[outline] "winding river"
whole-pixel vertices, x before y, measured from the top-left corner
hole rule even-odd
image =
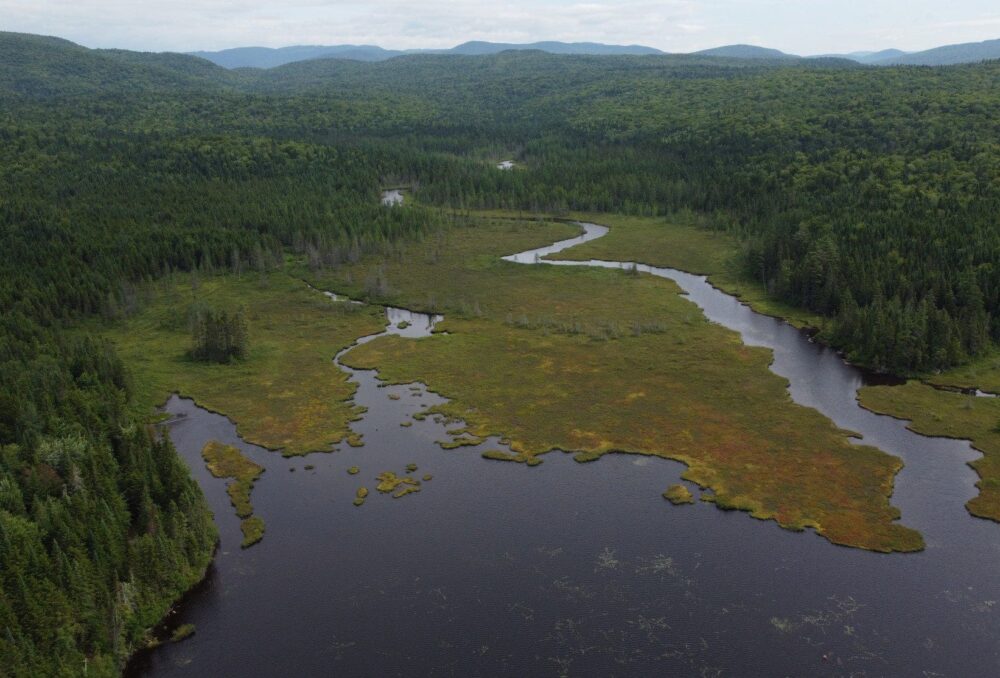
[[[675,281],[708,318],[740,333],[746,343],[774,350],[772,370],[788,379],[791,397],[904,461],[893,498],[906,524],[923,532],[928,546],[922,553],[884,555],[833,546],[813,534],[799,534],[706,504],[672,508],[659,493],[679,478],[684,466],[657,458],[611,455],[581,467],[566,455],[550,454],[539,468],[479,460],[479,451],[497,446],[444,451],[434,441],[446,438],[444,423],[411,416],[442,400],[421,385],[383,387],[374,372],[349,370],[367,414],[353,425],[366,445],[289,461],[239,439],[231,422],[178,397],[169,400],[170,435],[205,492],[218,521],[222,545],[208,580],[171,616],[170,624],[195,623],[195,636],[136,658],[129,673],[160,676],[415,675],[499,676],[570,675],[808,675],[993,676],[1000,672],[1000,525],[969,517],[963,504],[975,494],[975,475],[965,463],[978,455],[966,442],[916,436],[899,420],[869,413],[855,402],[866,375],[786,323],[757,313],[692,274],[637,264],[638,270]],[[210,478],[200,458],[200,447],[211,437],[236,445],[267,470],[254,491],[254,506],[269,528],[262,543],[242,552],[238,524],[225,493],[225,482]],[[397,500],[376,496],[357,509],[351,504],[355,488],[385,469],[400,472],[410,462],[434,477],[419,494]],[[582,236],[506,258],[515,263],[632,268],[632,263],[548,261],[542,258],[607,233],[605,227],[584,223]],[[425,338],[440,319],[390,308],[385,331]],[[356,464],[363,472],[355,478],[345,471]]]

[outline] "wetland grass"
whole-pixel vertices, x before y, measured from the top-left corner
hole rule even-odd
[[[485,220],[449,231],[446,248],[430,242],[412,244],[402,261],[366,260],[332,274],[360,280],[376,266],[392,281],[392,298],[378,301],[414,308],[430,297],[447,317],[435,336],[417,341],[388,335],[352,349],[341,360],[350,367],[376,370],[390,384],[422,383],[450,400],[421,413],[466,421],[465,439],[481,439],[495,435],[510,439],[512,453],[486,454],[487,458],[534,463],[553,449],[573,452],[581,462],[616,452],[637,452],[677,460],[689,466],[683,478],[707,489],[719,508],[744,510],[795,531],[810,527],[834,543],[880,551],[912,551],[924,548],[920,534],[898,523],[899,513],[888,501],[901,461],[872,447],[851,445],[843,432],[814,410],[792,403],[782,378],[768,371],[772,352],[743,345],[737,334],[708,321],[671,281],[622,271],[578,267],[528,266],[501,261],[499,256],[527,248],[511,246],[511,228],[519,239],[535,228],[553,240],[554,226]],[[545,318],[554,323],[586,322],[596,327],[630,328],[656,322],[663,332],[623,332],[612,340],[508,324],[507,317]],[[676,238],[692,240],[689,250],[703,258],[688,266],[679,261],[651,261],[696,271],[710,261],[709,245],[720,242],[686,228]],[[631,220],[636,244],[655,236],[663,220]],[[616,260],[647,259],[622,250],[627,242],[598,253],[588,250],[579,256]],[[601,221],[628,228],[621,217]],[[645,249],[666,248],[663,239]],[[480,313],[462,315],[474,303]]]
[[[205,278],[194,290],[186,275],[175,275],[151,287],[152,300],[133,317],[104,330],[136,378],[138,404],[151,411],[173,392],[192,398],[204,408],[224,414],[236,422],[240,436],[249,441],[290,456],[330,450],[332,445],[353,435],[348,424],[361,413],[350,401],[357,388],[332,361],[333,356],[361,336],[379,331],[385,325],[380,309],[335,302],[280,271],[271,274],[266,289],[256,284],[251,277],[227,275]],[[189,308],[202,302],[219,307],[245,307],[249,326],[250,352],[245,360],[225,365],[198,362],[187,358],[191,340],[187,317]]]

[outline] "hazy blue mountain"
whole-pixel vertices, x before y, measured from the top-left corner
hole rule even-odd
[[[476,55],[495,54],[503,51],[514,50],[537,50],[555,54],[619,55],[625,54],[629,55],[662,54],[663,52],[654,48],[638,45],[629,45],[625,46],[586,42],[568,43],[548,41],[524,44],[502,43],[497,43],[478,41],[470,41],[457,46],[445,52],[466,55]]]
[[[876,63],[880,61],[902,57],[908,53],[898,49],[891,48],[873,52],[859,52],[846,55],[847,58],[851,58],[862,63]]]
[[[985,60],[1000,59],[1000,39],[981,42],[949,45],[918,52],[895,56],[871,62],[880,65],[925,65],[932,66],[979,62]]]
[[[779,50],[744,44],[738,44],[718,47],[699,51],[693,53],[698,55],[724,57],[743,59],[792,59],[801,58],[794,55],[787,54]]]
[[[281,48],[252,47],[236,48],[218,51],[199,51],[190,53],[207,60],[229,69],[245,67],[262,68],[271,68],[295,62],[323,58],[345,58],[362,61],[379,61],[403,54],[403,51],[387,50],[377,46],[367,45],[337,45],[333,46],[293,46]]]
[[[585,54],[600,55],[625,54],[629,55],[662,54],[661,50],[637,45],[620,46],[595,43],[566,43],[550,41],[526,44],[498,43],[472,41],[445,50],[388,50],[377,46],[365,45],[297,46],[281,48],[250,47],[229,49],[215,52],[207,51],[192,52],[192,54],[229,69],[245,67],[262,68],[271,68],[295,62],[326,58],[336,58],[363,61],[380,61],[406,54],[430,53],[472,55],[488,55],[510,50],[537,50],[557,54]]]
[[[908,53],[897,49],[886,49],[878,51],[859,51],[843,54],[840,53],[816,55],[808,57],[812,59],[823,58],[839,58],[852,60],[864,64],[870,64],[903,56]]]

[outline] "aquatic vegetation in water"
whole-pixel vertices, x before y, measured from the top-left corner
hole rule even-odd
[[[188,638],[194,634],[196,629],[194,624],[182,624],[175,629],[171,635],[170,641],[176,643]]]
[[[422,478],[423,483],[424,482],[428,482],[432,480],[433,476],[430,474],[425,474]]]
[[[522,460],[516,455],[512,453],[495,450],[490,450],[482,453],[481,456],[485,459],[500,461],[505,461],[518,462]]]
[[[663,493],[663,497],[675,505],[690,504],[694,504],[694,498],[691,492],[685,485],[680,484],[676,484],[671,486]]]
[[[394,499],[397,499],[412,493],[415,493],[421,491],[421,487],[417,485],[410,486],[404,487],[392,495]]]
[[[390,400],[397,401],[401,399],[400,395],[395,393],[391,393],[387,395]]]
[[[523,463],[529,466],[537,466],[544,462],[540,457],[528,455],[521,453],[513,453],[496,450],[490,450],[483,452],[481,456],[486,459],[498,461],[507,461],[517,463]]]
[[[613,570],[618,568],[621,563],[616,556],[616,552],[609,547],[605,547],[598,555],[596,562],[595,571],[608,570]]]
[[[411,463],[406,465],[405,469],[407,473],[412,473],[418,470],[418,466],[415,464]]]
[[[477,446],[483,443],[485,439],[470,435],[462,435],[464,436],[457,437],[450,441],[436,441],[443,449],[451,450],[466,446]]]
[[[348,474],[353,475],[357,475],[360,471],[359,467],[355,466],[353,466],[348,469]]]
[[[404,421],[400,423],[400,426],[406,428],[412,427],[413,423],[412,421]]]
[[[361,434],[353,433],[346,438],[347,445],[357,448],[365,446]]]
[[[360,487],[356,492],[356,496],[353,502],[354,506],[359,506],[363,505],[370,491],[365,487]]]
[[[378,484],[375,488],[382,493],[390,493],[395,492],[401,485],[419,486],[419,481],[409,477],[403,476],[397,476],[393,471],[385,471],[377,476]]]

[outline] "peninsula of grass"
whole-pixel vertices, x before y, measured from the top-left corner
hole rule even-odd
[[[969,464],[981,478],[977,484],[979,495],[967,502],[966,507],[972,515],[1000,522],[1000,398],[983,398],[956,392],[945,391],[918,381],[909,381],[905,385],[866,387],[859,390],[859,401],[862,406],[875,412],[910,420],[909,428],[920,434],[970,440],[973,447],[984,454]]]
[[[671,486],[663,493],[663,497],[671,503],[675,505],[694,504],[694,496],[686,486],[681,484],[676,484]]]
[[[784,379],[770,372],[771,351],[744,346],[737,334],[710,322],[669,280],[585,267],[528,266],[501,261],[500,256],[536,246],[541,233],[550,242],[576,233],[569,225],[473,218],[466,226],[409,246],[390,259],[374,257],[323,275],[344,283],[380,276],[385,296],[374,293],[376,302],[445,312],[438,335],[416,340],[388,335],[352,349],[341,360],[350,367],[376,370],[391,384],[421,382],[450,401],[424,411],[466,422],[469,437],[508,437],[515,457],[532,461],[552,450],[572,451],[583,461],[614,452],[654,455],[687,463],[686,479],[712,491],[706,493],[720,508],[744,510],[793,530],[812,528],[834,543],[880,551],[915,551],[924,547],[920,534],[898,523],[899,513],[889,502],[900,460],[871,447],[850,445],[846,434],[817,412],[791,402]],[[589,255],[628,260],[629,254],[609,251]]]
[[[385,325],[381,309],[335,302],[282,272],[271,273],[264,284],[257,275],[211,277],[200,280],[189,275],[174,275],[150,288],[152,298],[137,315],[106,331],[135,377],[140,404],[149,410],[163,403],[172,391],[193,399],[201,406],[231,417],[244,439],[290,456],[331,449],[331,445],[350,437],[349,444],[360,444],[348,426],[361,412],[350,402],[356,387],[332,361],[335,354],[361,336],[379,331]],[[227,309],[244,308],[249,326],[249,357],[227,365],[194,361],[187,356],[192,342],[188,324],[189,309],[198,304]]]
[[[235,447],[212,440],[205,445],[202,451],[202,456],[210,473],[217,478],[233,479],[227,486],[227,493],[238,517],[242,518],[241,527],[243,534],[242,548],[246,548],[261,540],[265,529],[263,520],[253,515],[253,508],[250,496],[255,482],[264,471],[263,467],[247,458]]]

